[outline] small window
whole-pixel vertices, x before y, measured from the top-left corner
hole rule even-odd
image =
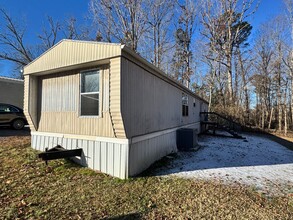
[[[81,74],[81,78],[80,82],[81,86],[80,91],[80,115],[83,116],[98,116],[99,114],[99,70],[90,70],[92,71],[82,72]]]
[[[187,115],[188,117],[188,97],[187,95],[183,93],[182,96],[182,116],[186,117]]]

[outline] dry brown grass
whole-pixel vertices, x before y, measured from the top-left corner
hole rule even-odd
[[[50,162],[48,166],[36,158],[36,152],[30,148],[30,142],[28,137],[0,138],[0,219],[110,219],[200,219],[293,219],[293,197],[266,198],[251,189],[240,186],[231,187],[212,182],[198,181],[175,178],[141,177],[123,181],[76,165],[64,160]]]

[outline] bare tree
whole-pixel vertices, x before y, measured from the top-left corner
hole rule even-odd
[[[145,16],[148,28],[147,29],[147,38],[151,40],[153,55],[151,59],[152,63],[159,68],[161,68],[162,63],[168,49],[170,49],[169,34],[169,29],[170,23],[174,14],[174,2],[171,0],[147,0],[146,3]]]
[[[0,42],[1,46],[0,53],[0,59],[3,60],[7,60],[12,62],[16,64],[18,69],[19,68],[27,64],[33,60],[35,56],[31,48],[27,46],[24,40],[25,33],[25,29],[23,24],[17,23],[13,20],[11,16],[3,9],[0,9],[0,13],[4,20],[3,27],[1,28],[0,37]]]
[[[287,128],[287,115],[288,91],[287,86],[291,76],[287,72],[285,59],[286,51],[286,26],[283,21],[285,20],[279,16],[262,26],[260,30],[259,35],[255,43],[254,52],[255,50],[255,57],[254,61],[255,73],[252,78],[258,100],[257,111],[260,112],[257,116],[259,120],[260,127],[264,129],[267,126],[270,130],[271,126],[277,128],[281,131],[284,127],[285,132]],[[265,123],[268,121],[268,125]]]
[[[38,35],[38,37],[41,41],[42,42],[40,45],[42,51],[45,51],[52,47],[52,46],[56,44],[58,37],[59,32],[61,29],[61,24],[57,21],[56,23],[51,16],[48,16],[47,19],[49,28],[43,26],[42,33]]]
[[[286,67],[287,67],[287,71],[288,75],[290,78],[291,83],[290,84],[290,90],[288,91],[292,92],[289,94],[290,98],[290,105],[289,103],[290,108],[290,112],[291,116],[290,117],[291,123],[293,126],[293,97],[292,93],[293,89],[293,69],[292,52],[290,46],[285,47],[290,49],[289,50],[283,58],[283,62]]]
[[[250,34],[251,28],[252,28],[249,23],[245,21],[247,18],[255,12],[256,8],[253,8],[254,0],[245,1],[233,0],[222,0],[218,1],[212,0],[202,1],[203,8],[202,13],[202,23],[204,27],[202,34],[208,39],[210,46],[212,50],[217,56],[213,55],[213,57],[206,57],[220,63],[226,67],[227,71],[227,82],[228,96],[231,104],[233,100],[233,89],[232,72],[233,68],[232,64],[235,48],[239,47],[239,46],[244,44]]]
[[[291,90],[291,95],[290,93],[291,98],[290,102],[291,102],[290,106],[291,116],[291,122],[293,125],[293,97],[292,93],[293,89],[293,45],[292,47],[293,43],[293,0],[284,0],[284,1],[286,8],[287,16],[289,24],[291,31],[291,39],[290,43],[287,48],[289,49],[289,53],[286,60],[285,58],[284,61],[284,62],[287,67],[288,67],[289,73],[291,77],[291,86],[290,84]]]
[[[104,39],[110,42],[114,41],[118,41],[125,44],[129,46],[132,50],[137,51],[141,37],[145,34],[146,30],[146,20],[144,17],[143,8],[143,4],[142,0],[123,0],[119,1],[113,0],[91,0],[90,5],[90,10],[93,16],[94,21],[97,25],[98,29],[98,33],[99,39]]]
[[[41,33],[36,36],[39,41],[32,45],[29,45],[25,40],[27,32],[26,31],[25,24],[22,22],[18,22],[11,17],[4,9],[0,9],[0,16],[2,16],[4,21],[1,25],[0,32],[0,60],[4,60],[9,61],[15,64],[18,71],[21,68],[26,65],[42,53],[50,48],[56,44],[58,40],[64,37],[72,39],[89,39],[89,32],[87,28],[82,29],[76,26],[76,19],[70,18],[66,23],[62,24],[59,22],[54,20],[52,17],[48,16],[41,32]],[[64,29],[63,33],[60,31]]]
[[[260,103],[259,103],[258,107],[261,113],[261,120],[260,127],[264,129],[265,125],[266,118],[265,114],[270,111],[274,111],[271,98],[272,96],[272,78],[273,70],[272,72],[273,60],[273,52],[272,41],[269,37],[271,33],[268,25],[264,25],[261,29],[258,36],[253,50],[255,54],[254,57],[254,61],[253,65],[255,68],[255,73],[252,78],[254,83],[255,91],[259,98]]]
[[[287,14],[287,15],[289,22],[291,30],[291,39],[292,41],[290,42],[293,42],[293,0],[284,0],[285,6],[286,6]]]
[[[284,135],[287,136],[288,127],[287,118],[287,112],[288,114],[287,107],[287,102],[288,86],[287,88],[288,82],[290,80],[286,79],[285,83],[284,96],[283,104],[284,120]]]
[[[174,72],[174,78],[184,83],[186,83],[189,87],[191,76],[194,72],[192,65],[192,61],[193,55],[191,47],[192,45],[192,40],[194,32],[196,18],[197,16],[197,9],[194,1],[190,0],[187,0],[182,3],[178,3],[179,9],[179,17],[177,26],[175,34],[175,52],[173,56],[172,64]]]
[[[240,48],[237,48],[236,51],[237,56],[238,68],[236,75],[240,74],[240,85],[239,85],[241,89],[240,90],[238,86],[235,86],[235,90],[239,92],[239,95],[237,99],[241,102],[244,100],[244,103],[241,103],[241,107],[238,103],[237,109],[238,107],[238,116],[240,113],[240,109],[244,108],[244,112],[242,112],[242,113],[244,117],[243,123],[247,123],[249,119],[250,109],[250,100],[248,88],[249,86],[249,75],[251,68],[251,64],[252,60],[248,57],[252,55],[249,52],[245,57],[245,53],[248,53],[246,52],[241,52]]]
[[[67,21],[66,20],[64,25],[63,23],[64,29],[63,33],[65,37],[65,38],[69,39],[82,40],[90,40],[90,34],[89,27],[86,27],[79,25],[76,24],[77,20],[75,17],[70,17]]]
[[[277,17],[274,21],[273,25],[271,25],[273,30],[271,36],[275,50],[274,69],[275,76],[274,78],[276,90],[277,97],[278,113],[278,128],[281,132],[282,129],[283,111],[282,93],[283,81],[283,58],[285,49],[284,38],[284,32],[285,28],[283,24],[282,19],[281,17]]]
[[[18,69],[26,65],[30,62],[36,57],[40,54],[54,45],[57,41],[57,35],[60,29],[60,24],[53,21],[52,17],[48,17],[47,20],[50,28],[43,28],[43,32],[37,36],[41,41],[41,43],[30,46],[26,43],[24,39],[26,34],[25,25],[21,23],[17,23],[4,9],[0,9],[0,13],[4,19],[4,26],[0,32],[0,43],[2,46],[0,52],[0,59],[10,61],[16,64],[16,68]]]

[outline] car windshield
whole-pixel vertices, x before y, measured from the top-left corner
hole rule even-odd
[[[0,112],[17,112],[19,111],[15,108],[11,106],[5,105],[0,105]]]

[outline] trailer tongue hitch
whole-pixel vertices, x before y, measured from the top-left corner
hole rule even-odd
[[[81,156],[82,154],[82,150],[81,148],[77,149],[68,150],[59,145],[56,146],[50,149],[46,148],[45,147],[45,152],[38,154],[38,157],[45,161],[45,162],[47,166],[48,161],[51,160],[59,159],[64,158],[68,158],[77,156]]]

